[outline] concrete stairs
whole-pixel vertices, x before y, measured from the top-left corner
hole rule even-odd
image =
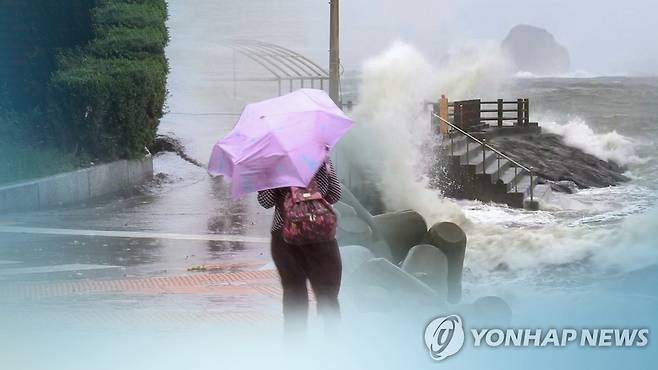
[[[530,202],[531,193],[537,184],[537,177],[533,176],[532,181],[529,173],[508,160],[487,148],[483,151],[482,145],[462,135],[458,135],[451,138],[445,138],[442,144],[437,147],[435,162],[437,167],[432,170],[433,185],[440,188],[446,196],[461,199],[470,199],[505,204],[514,208],[536,208],[536,204]]]

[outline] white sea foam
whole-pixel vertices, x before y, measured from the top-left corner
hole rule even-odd
[[[639,164],[646,162],[636,154],[635,149],[638,143],[634,140],[615,131],[604,133],[597,133],[582,119],[577,118],[561,124],[554,121],[542,121],[542,129],[546,132],[561,135],[565,144],[578,148],[587,153],[607,161],[612,161],[623,166]]]
[[[529,79],[552,78],[593,78],[598,76],[583,70],[578,70],[576,71],[564,74],[554,75],[543,75],[537,74],[527,71],[519,71],[513,74],[513,77],[521,79]]]
[[[604,227],[570,226],[559,223],[534,227],[507,227],[490,223],[479,223],[466,230],[469,238],[469,246],[465,264],[478,280],[488,279],[493,271],[504,276],[505,280],[515,277],[525,279],[524,284],[531,284],[548,277],[556,279],[552,272],[564,269],[573,269],[579,271],[576,275],[557,276],[557,280],[586,280],[593,277],[599,277],[612,273],[623,273],[658,264],[658,248],[654,242],[658,228],[658,210],[655,209],[646,213],[631,215],[624,219],[621,224],[613,227]]]

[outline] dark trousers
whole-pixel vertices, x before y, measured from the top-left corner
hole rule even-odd
[[[305,328],[307,320],[309,303],[307,288],[307,280],[309,281],[317,299],[318,313],[324,316],[326,320],[337,320],[340,315],[338,296],[341,282],[342,266],[338,245],[335,239],[327,242],[304,245],[290,245],[283,240],[280,232],[272,232],[271,253],[279,274],[283,290],[283,303],[284,325],[286,332]]]

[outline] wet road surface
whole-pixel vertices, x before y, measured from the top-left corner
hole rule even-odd
[[[270,263],[269,244],[270,212],[259,209],[252,196],[235,202],[228,195],[228,185],[223,179],[211,179],[204,171],[171,154],[164,154],[155,158],[155,171],[167,175],[133,193],[83,206],[24,214],[3,215],[0,219],[0,301],[1,321],[8,323],[23,319],[26,325],[39,327],[45,322],[75,319],[78,324],[86,321],[111,324],[143,321],[171,325],[193,322],[198,319],[234,322],[238,321],[263,320],[279,316],[280,289],[277,276]]]
[[[17,276],[16,269],[78,264],[119,266],[121,273],[139,276],[162,272],[179,273],[194,265],[225,263],[240,260],[267,260],[268,227],[271,217],[269,211],[259,209],[252,196],[235,202],[228,195],[229,185],[224,179],[208,177],[204,170],[190,165],[171,154],[166,153],[155,158],[155,172],[167,174],[164,180],[156,180],[135,193],[83,206],[24,214],[5,215],[0,218],[0,260],[5,261],[0,267],[0,277]],[[77,272],[72,276],[85,276],[85,272]]]

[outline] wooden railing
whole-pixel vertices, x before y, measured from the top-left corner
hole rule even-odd
[[[521,126],[526,125],[530,122],[529,117],[529,100],[526,98],[520,98],[516,100],[507,100],[499,99],[495,101],[483,101],[479,100],[457,101],[448,104],[449,110],[448,114],[454,124],[463,129],[468,129],[472,126],[477,126],[483,123],[495,122],[498,127],[509,126]]]
[[[501,99],[490,101],[484,101],[477,99],[472,100],[448,102],[446,97],[442,96],[438,103],[428,102],[425,103],[426,108],[432,105],[432,110],[462,129],[469,131],[482,125],[487,124],[500,127],[521,127],[530,124],[529,109],[529,99],[525,98],[520,98],[516,100],[507,100]]]

